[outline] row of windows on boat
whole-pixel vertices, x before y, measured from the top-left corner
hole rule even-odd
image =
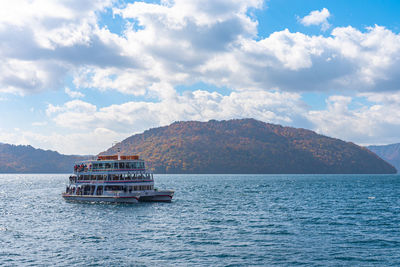
[[[76,180],[81,181],[93,180],[102,181],[109,181],[130,180],[153,180],[153,174],[149,173],[144,173],[146,174],[114,174],[94,175],[86,175],[70,176],[70,178],[69,178],[71,182],[76,182]]]
[[[107,162],[103,163],[83,164],[78,165],[80,164],[74,166],[74,171],[81,172],[81,171],[94,170],[99,170],[120,169],[144,169],[146,164],[142,161],[137,161],[135,162]]]
[[[92,185],[85,185],[87,186],[77,187],[71,187],[67,186],[66,189],[66,193],[70,194],[83,195],[103,195],[103,190],[106,191],[114,192],[118,191],[126,193],[131,193],[132,191],[136,191],[153,190],[154,186],[153,185],[131,186],[98,186],[96,191],[96,186]]]

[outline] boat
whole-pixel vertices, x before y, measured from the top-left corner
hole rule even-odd
[[[136,155],[119,155],[98,156],[94,159],[79,162],[75,163],[73,174],[69,176],[69,181],[65,191],[61,195],[66,201],[99,202],[126,203],[151,202],[171,202],[174,194],[174,190],[159,190],[154,187],[153,173],[147,170],[145,166],[145,162]]]

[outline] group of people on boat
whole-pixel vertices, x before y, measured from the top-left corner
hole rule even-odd
[[[80,192],[80,188],[79,187],[75,188],[76,187],[71,187],[67,186],[66,189],[66,193],[69,194],[75,194],[76,191],[76,195],[82,195],[82,192]]]
[[[86,164],[81,164],[79,165],[75,165],[74,167],[74,171],[77,172],[87,171],[87,169],[88,169]]]

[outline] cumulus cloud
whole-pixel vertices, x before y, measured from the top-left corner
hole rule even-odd
[[[65,90],[65,92],[69,97],[74,98],[81,98],[85,96],[84,94],[78,91],[74,91],[72,90],[68,87],[66,87]]]
[[[100,29],[97,24],[97,14],[112,4],[112,1],[37,1],[21,0],[17,1],[1,1],[0,6],[0,62],[0,92],[19,94],[33,93],[48,90],[61,89],[66,76],[77,67],[85,65],[95,65],[100,67],[111,66],[133,67],[138,63],[125,56],[118,43],[119,39],[105,29]]]
[[[116,68],[91,68],[83,78],[86,86],[100,86],[134,94],[147,94],[146,90],[156,83],[168,83],[173,86],[181,84],[192,84],[200,81],[237,90],[270,90],[276,88],[281,90],[302,92],[307,91],[366,91],[397,90],[399,57],[400,46],[399,35],[379,26],[369,27],[365,33],[351,27],[335,28],[330,37],[318,36],[310,36],[300,33],[292,33],[288,30],[276,32],[261,40],[254,39],[257,24],[240,11],[248,7],[237,9],[232,15],[224,14],[207,19],[197,20],[184,8],[180,8],[179,2],[170,6],[160,6],[155,4],[135,3],[114,11],[127,18],[135,18],[143,28],[126,30],[127,44],[142,52],[146,69],[124,70]],[[210,38],[206,36],[215,30],[222,22],[227,23],[230,37],[226,38],[217,34],[219,38]],[[217,41],[220,45],[214,46],[209,40]],[[193,4],[188,10],[200,8]],[[235,23],[246,26],[236,27]]]
[[[316,10],[311,12],[306,16],[302,18],[299,18],[300,23],[306,26],[314,25],[321,26],[321,30],[325,31],[329,29],[331,25],[329,24],[328,19],[330,17],[330,13],[328,9],[324,8],[320,11]]]
[[[351,140],[360,144],[382,144],[395,143],[399,141],[398,137],[400,133],[400,114],[398,110],[400,103],[400,94],[374,93],[359,95],[374,103],[371,105],[362,104],[352,97],[338,96],[332,96],[327,99],[327,110],[319,110],[309,111],[307,117],[314,125],[313,127],[317,132],[346,140]]]
[[[73,136],[66,133],[64,137],[72,142],[77,142],[79,136],[91,144],[90,137],[97,138],[94,129],[107,132],[111,142],[152,127],[168,124],[176,120],[201,120],[252,117],[265,121],[288,125],[314,128],[322,133],[362,142],[377,140],[378,135],[385,136],[384,127],[398,128],[397,103],[389,94],[397,95],[400,90],[400,35],[378,25],[361,30],[349,26],[332,29],[329,36],[312,36],[287,30],[275,32],[264,38],[258,38],[257,31],[258,22],[248,14],[250,9],[262,8],[262,0],[179,0],[156,3],[137,2],[114,5],[114,1],[43,1],[20,0],[0,2],[0,93],[20,94],[39,93],[45,90],[64,90],[73,100],[60,105],[48,104],[45,114],[62,130],[67,129],[74,132]],[[79,100],[87,88],[99,90],[113,90],[145,99],[99,108],[96,104]],[[119,35],[99,26],[99,17],[107,8],[126,22],[125,31]],[[310,110],[301,99],[302,92],[324,92],[337,95],[327,99],[327,110]],[[329,28],[330,12],[325,9],[314,11],[299,20],[305,25],[320,25],[324,31]],[[175,89],[180,85],[192,85],[198,83],[204,83],[228,89],[227,95],[202,89],[179,93]],[[354,108],[353,96],[357,94],[371,103]],[[44,135],[27,134],[25,139],[44,143]],[[65,78],[71,75],[77,91],[65,88]],[[55,133],[48,138],[58,148],[59,135]]]
[[[398,110],[400,103],[400,93],[364,93],[354,97],[338,95],[330,96],[327,100],[327,108],[320,110],[313,110],[303,102],[300,94],[276,91],[267,92],[261,91],[233,92],[227,95],[201,90],[187,91],[173,98],[165,99],[159,102],[131,102],[99,108],[92,104],[81,100],[73,100],[58,106],[48,105],[47,112],[49,118],[60,127],[65,129],[65,134],[49,134],[47,140],[44,134],[26,133],[20,130],[11,137],[4,139],[5,132],[0,136],[1,140],[13,140],[19,143],[33,141],[46,147],[55,147],[64,153],[89,153],[94,154],[107,147],[115,140],[121,140],[135,133],[139,133],[149,128],[167,125],[178,120],[195,120],[206,121],[212,119],[222,120],[226,119],[252,117],[263,121],[312,129],[320,133],[365,145],[391,143],[398,142],[397,137],[400,133],[400,114]],[[71,143],[69,147],[60,145],[60,140],[65,140]],[[85,142],[85,147],[79,147],[78,143]],[[365,104],[367,100],[373,105]]]
[[[163,1],[159,4],[136,2],[113,8],[113,14],[126,20],[126,29],[121,35],[113,34],[106,28],[99,28],[97,14],[112,6],[112,2],[104,1],[53,2],[49,4],[51,13],[40,4],[47,2],[23,1],[19,5],[31,6],[33,11],[16,12],[15,18],[6,14],[0,21],[0,71],[0,91],[19,94],[62,88],[66,75],[73,75],[75,86],[79,89],[92,88],[102,90],[113,90],[138,96],[155,95],[156,91],[152,90],[157,84],[186,85],[202,82],[238,91],[247,90],[267,90],[276,89],[295,92],[314,91],[367,91],[398,90],[400,63],[400,36],[381,26],[373,26],[364,31],[349,27],[333,29],[330,36],[310,36],[285,30],[273,33],[264,39],[257,39],[257,21],[248,16],[248,10],[262,7],[262,1],[255,0],[243,1],[230,0],[206,1]],[[329,10],[323,9],[300,19],[306,25],[324,25],[329,17]],[[159,92],[158,98],[165,98],[165,93]],[[7,6],[0,10],[7,10]]]
[[[275,91],[275,92],[258,91],[242,92],[234,92],[229,95],[225,96],[218,93],[201,90],[197,90],[193,92],[188,91],[173,98],[169,98],[159,102],[131,102],[99,108],[92,104],[81,100],[74,100],[67,102],[60,106],[48,105],[47,113],[51,120],[61,127],[82,132],[89,132],[95,128],[109,129],[127,137],[135,133],[141,132],[149,128],[166,125],[179,120],[195,120],[206,121],[212,119],[226,119],[252,117],[260,120],[284,124],[297,123],[293,120],[300,119],[306,108],[299,94]]]

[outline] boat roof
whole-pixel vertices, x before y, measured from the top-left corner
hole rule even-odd
[[[138,155],[100,155],[95,158],[91,159],[75,162],[78,163],[96,162],[107,161],[143,161],[141,158],[140,160]]]
[[[97,159],[98,161],[105,160],[138,160],[139,158],[139,156],[137,155],[100,155],[102,156],[98,156]]]

